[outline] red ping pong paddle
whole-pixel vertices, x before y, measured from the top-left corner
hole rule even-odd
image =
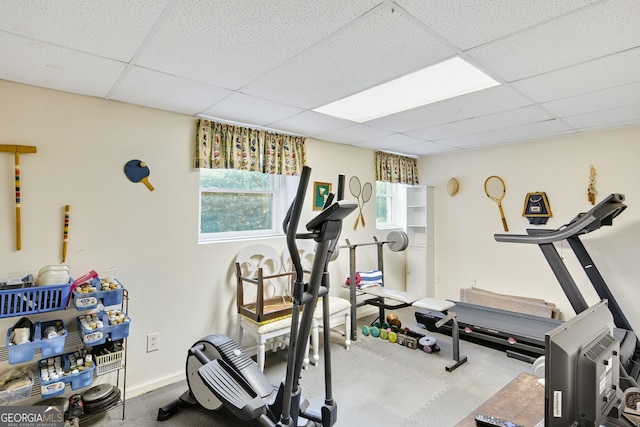
[[[149,190],[153,192],[154,188],[153,186],[148,180],[148,176],[150,175],[150,171],[148,167],[145,162],[138,160],[130,160],[125,164],[124,168],[124,172],[128,179],[133,182],[140,182],[144,183]]]

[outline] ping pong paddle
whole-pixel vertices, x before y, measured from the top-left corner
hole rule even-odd
[[[154,188],[153,186],[148,180],[148,176],[150,175],[150,171],[148,167],[145,162],[138,160],[130,160],[125,164],[124,168],[124,172],[128,179],[133,182],[140,182],[144,183],[149,190],[153,192]]]

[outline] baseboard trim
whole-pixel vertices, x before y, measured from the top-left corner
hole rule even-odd
[[[183,371],[149,382],[134,386],[136,387],[127,388],[126,393],[127,399],[133,398],[155,390],[159,388],[185,380],[185,373],[186,372]]]

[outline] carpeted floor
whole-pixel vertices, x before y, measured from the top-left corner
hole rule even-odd
[[[522,372],[531,372],[531,364],[507,357],[504,352],[463,341],[460,344],[460,354],[468,356],[468,362],[452,372],[444,371],[452,356],[451,336],[436,334],[441,351],[433,354],[411,349],[376,338],[359,335],[348,351],[341,345],[341,338],[336,334],[333,339],[332,352],[334,388],[333,393],[338,406],[338,426],[382,426],[386,427],[417,426],[452,427]],[[186,388],[186,380],[128,400],[126,404],[125,420],[122,420],[122,408],[116,408],[91,421],[83,422],[81,426],[155,426],[159,427],[212,425],[233,427],[243,425],[236,422],[224,413],[210,412],[197,407],[183,409],[168,421],[156,422],[158,408],[176,399]],[[311,402],[320,404],[324,397],[322,358],[320,366],[312,366],[303,371],[301,382],[303,393]],[[274,384],[278,384],[285,374],[286,351],[267,354],[265,373]],[[395,310],[405,326],[414,323],[413,309]],[[374,318],[368,317],[357,320],[359,326],[370,323]]]

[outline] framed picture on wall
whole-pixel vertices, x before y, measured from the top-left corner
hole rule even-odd
[[[321,210],[323,207],[326,200],[328,196],[331,191],[332,183],[320,182],[315,181],[314,184],[314,191],[313,210]]]
[[[526,196],[522,216],[528,218],[530,223],[538,225],[547,223],[548,218],[552,216],[552,214],[548,200],[545,192],[535,192],[526,194]]]

